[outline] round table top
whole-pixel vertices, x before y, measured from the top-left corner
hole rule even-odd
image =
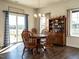
[[[46,38],[48,36],[44,34],[35,34],[30,37],[35,38]]]

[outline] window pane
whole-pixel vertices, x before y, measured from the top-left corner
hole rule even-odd
[[[77,12],[73,13],[72,12],[72,17],[77,17],[78,12],[77,14]]]
[[[46,25],[46,21],[45,17],[41,17],[40,20],[40,34],[44,28],[45,30]]]
[[[71,16],[70,27],[70,35],[73,36],[79,37],[79,12],[73,12]]]

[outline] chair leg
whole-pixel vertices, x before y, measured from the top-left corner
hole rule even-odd
[[[25,46],[23,50],[22,57],[23,57],[25,50]]]

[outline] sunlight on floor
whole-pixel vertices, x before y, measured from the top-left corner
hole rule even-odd
[[[11,51],[18,47],[20,45],[22,45],[22,43],[17,43],[19,44],[16,44],[12,46],[6,50],[0,53],[1,54],[3,54]]]

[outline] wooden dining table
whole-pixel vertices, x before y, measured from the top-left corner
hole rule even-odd
[[[29,37],[33,38],[37,38],[37,46],[38,44],[37,49],[41,48],[40,47],[40,40],[44,38],[46,39],[47,35],[43,34],[36,34]]]

